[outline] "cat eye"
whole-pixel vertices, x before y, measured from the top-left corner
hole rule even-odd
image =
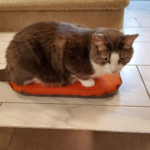
[[[109,62],[109,58],[104,58],[103,61],[105,62]]]
[[[120,58],[120,60],[118,61],[122,62],[126,59],[124,58]]]

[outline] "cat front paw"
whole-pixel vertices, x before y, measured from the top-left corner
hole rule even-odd
[[[95,81],[93,79],[89,79],[87,80],[79,80],[84,87],[91,87],[95,85]]]

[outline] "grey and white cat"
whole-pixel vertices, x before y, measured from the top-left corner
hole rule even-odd
[[[95,81],[92,79],[101,77],[104,73],[115,74],[119,73],[124,66],[131,60],[133,53],[133,49],[132,45],[134,41],[138,36],[138,34],[132,35],[125,35],[121,32],[115,29],[99,28],[95,29],[91,29],[73,25],[73,24],[53,22],[40,22],[27,27],[16,34],[13,39],[10,43],[7,49],[6,54],[7,64],[6,68],[0,71],[0,81],[6,81],[10,80],[17,85],[24,85],[29,84],[40,83],[46,86],[64,86],[69,84],[73,84],[77,80],[81,82],[82,85],[86,87],[90,87],[95,85]]]

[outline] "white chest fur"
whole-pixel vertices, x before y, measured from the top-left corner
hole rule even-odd
[[[98,78],[101,77],[104,73],[105,75],[104,66],[101,66],[91,61],[91,63],[95,73],[90,77],[93,78]]]

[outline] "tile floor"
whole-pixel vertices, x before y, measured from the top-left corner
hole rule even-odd
[[[147,1],[141,4],[141,2],[132,3],[125,9],[124,32],[127,34],[132,34],[139,33],[140,35],[134,44],[135,52],[134,56],[130,63],[122,70],[121,74],[123,83],[118,92],[117,93],[106,98],[79,98],[49,97],[23,96],[11,90],[7,83],[1,82],[0,85],[0,126],[17,127],[47,128],[77,129],[117,131],[140,132],[150,132],[150,63],[150,11],[149,6],[150,2]],[[14,33],[0,33],[0,69],[4,68],[6,64],[5,57],[4,57],[6,48]]]
[[[124,32],[127,34],[139,33],[140,35],[134,44],[135,53],[130,63],[121,72],[123,83],[118,92],[110,97],[104,98],[79,98],[49,97],[23,96],[11,90],[7,83],[1,82],[0,83],[0,150],[69,150],[97,150],[101,149],[110,150],[150,150],[150,143],[149,145],[150,138],[150,113],[150,1],[132,1],[129,6],[125,9],[124,28]],[[14,33],[0,33],[0,70],[6,66],[5,51]],[[28,129],[28,127],[33,128],[46,128],[44,129]],[[5,126],[11,128],[1,128]],[[102,132],[104,131],[112,131],[110,132]]]

